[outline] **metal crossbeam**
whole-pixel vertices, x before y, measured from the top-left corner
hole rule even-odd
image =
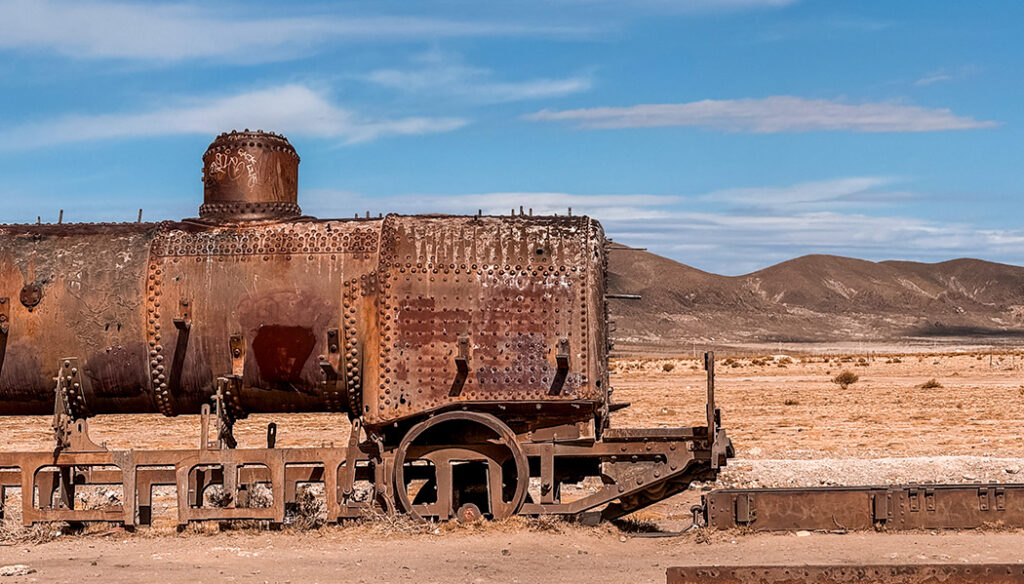
[[[739,527],[760,531],[809,530],[841,531],[850,530],[867,530],[882,527],[889,531],[916,529],[974,529],[991,525],[1024,526],[1024,484],[991,484],[940,484],[766,489],[726,489],[713,491],[703,496],[703,517],[707,525],[720,529]]]
[[[902,565],[888,565],[830,566],[826,565],[800,566],[748,566],[670,567],[667,571],[667,584],[935,584],[1024,584],[1024,565],[1018,564],[906,564]]]

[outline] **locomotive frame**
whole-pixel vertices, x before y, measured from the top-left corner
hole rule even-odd
[[[397,447],[384,447],[379,436],[368,435],[356,420],[347,447],[275,448],[276,425],[269,424],[267,448],[232,448],[224,413],[203,407],[199,448],[175,450],[109,450],[89,439],[87,420],[69,418],[59,404],[55,416],[58,432],[67,437],[64,446],[52,452],[0,452],[0,490],[21,488],[21,521],[26,525],[41,522],[115,522],[130,528],[151,524],[153,486],[176,486],[178,527],[201,521],[259,520],[284,524],[301,485],[323,483],[327,522],[404,512],[418,519],[502,519],[516,514],[528,516],[555,515],[591,522],[615,519],[685,490],[691,482],[712,480],[731,453],[731,446],[720,424],[720,412],[713,403],[713,356],[709,354],[709,426],[648,429],[607,429],[600,440],[580,434],[576,425],[516,436],[496,416],[459,409],[429,417],[412,427]],[[122,503],[91,509],[75,508],[75,488],[87,485],[121,485]],[[479,463],[486,472],[484,497],[459,500],[460,488],[474,486],[455,482],[458,463]],[[422,466],[411,461],[430,461],[436,472],[435,500],[423,502],[413,499],[407,489],[412,481],[428,479]],[[602,486],[575,500],[563,500],[560,486],[599,476]],[[416,439],[434,427],[461,426],[461,432],[448,434],[449,440],[417,445]],[[271,490],[271,505],[264,507],[250,505],[249,494],[261,483]],[[224,506],[212,505],[203,494],[215,485],[229,495]],[[217,427],[217,439],[207,440],[212,427]],[[356,489],[359,482],[370,486],[369,493]]]
[[[559,515],[591,520],[614,519],[682,491],[694,480],[711,480],[733,452],[714,401],[714,357],[707,354],[708,394],[704,427],[614,429],[610,422],[615,410],[608,381],[607,242],[597,221],[577,216],[451,216],[400,216],[323,220],[301,215],[297,202],[298,156],[285,138],[248,130],[219,136],[204,155],[204,199],[199,218],[158,224],[0,225],[0,414],[34,414],[53,407],[54,451],[0,453],[0,513],[8,489],[21,488],[23,523],[113,521],[129,526],[150,524],[154,485],[176,487],[179,525],[206,520],[261,520],[284,523],[302,484],[323,483],[328,521],[400,512],[422,519]],[[155,412],[169,415],[200,413],[199,448],[174,450],[109,450],[89,439],[87,419],[97,414]],[[346,447],[276,448],[277,425],[268,425],[266,448],[238,448],[232,426],[250,412],[346,411],[352,427]],[[78,485],[120,485],[122,504],[96,509],[76,508],[75,491]],[[270,488],[270,506],[259,506],[251,495],[260,483]],[[216,485],[224,492],[218,505],[211,504],[206,494]],[[585,484],[574,496],[562,492],[565,484]],[[20,306],[7,294],[20,286]]]

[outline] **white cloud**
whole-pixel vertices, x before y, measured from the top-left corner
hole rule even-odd
[[[890,185],[893,180],[875,177],[854,177],[777,187],[731,189],[690,196],[633,194],[617,195],[585,195],[551,192],[510,192],[458,195],[414,195],[394,197],[365,197],[358,194],[319,190],[300,194],[304,210],[318,216],[346,215],[354,210],[370,209],[375,212],[472,214],[481,208],[485,214],[507,215],[521,206],[538,214],[565,214],[570,206],[574,215],[587,214],[600,220],[609,236],[621,242],[642,247],[701,269],[731,275],[746,273],[786,259],[812,253],[843,255],[875,260],[896,259],[939,261],[964,256],[1024,264],[1020,243],[1024,242],[1024,229],[986,229],[964,222],[948,222],[889,214],[868,214],[870,204],[844,212],[826,208],[828,201],[843,209],[842,198]],[[750,202],[754,193],[770,193],[786,202],[766,212],[755,209],[730,209],[714,202]],[[808,210],[808,201],[821,204]]]
[[[325,95],[303,85],[285,85],[225,97],[177,99],[177,105],[144,112],[89,115],[72,115],[0,130],[0,143],[7,149],[32,148],[57,144],[92,140],[166,135],[199,134],[213,135],[228,129],[259,128],[295,135],[337,139],[344,143],[363,142],[390,135],[411,135],[450,131],[464,126],[468,121],[458,118],[411,117],[392,119],[366,118],[332,103]]]
[[[676,126],[688,126],[735,132],[769,133],[821,131],[888,132],[918,132],[973,129],[995,127],[997,123],[954,115],[949,109],[920,107],[893,103],[850,104],[829,100],[814,100],[791,96],[774,96],[760,99],[712,100],[673,104],[653,104],[622,107],[604,107],[559,111],[544,110],[525,116],[527,120],[575,122],[582,129],[613,129]]]
[[[914,85],[919,87],[965,79],[980,74],[983,68],[973,64],[967,64],[952,68],[941,68],[926,75],[915,81]]]
[[[954,79],[953,75],[941,72],[933,72],[915,81],[914,85],[919,86],[926,86],[942,82],[950,81]]]
[[[701,200],[767,209],[789,208],[793,205],[799,205],[801,209],[820,208],[833,208],[855,205],[886,203],[911,197],[910,193],[885,188],[896,182],[893,178],[865,176],[840,178],[823,181],[812,181],[781,187],[747,187],[719,190],[701,196]]]
[[[539,35],[570,35],[585,32],[582,28],[497,22],[464,21],[435,18],[376,16],[339,16],[329,13],[308,13],[302,16],[259,18],[243,4],[217,9],[186,3],[135,4],[122,2],[51,0],[0,0],[0,48],[48,51],[75,58],[112,58],[136,60],[175,60],[213,58],[225,58],[256,62],[281,59],[305,52],[316,44],[329,41],[348,42],[404,41],[442,38]]]
[[[496,103],[545,98],[560,97],[589,90],[593,84],[590,78],[581,76],[553,79],[543,78],[512,82],[495,81],[492,70],[468,66],[462,63],[456,55],[434,51],[414,58],[415,69],[378,69],[362,77],[366,81],[384,87],[415,94],[450,96],[482,103]]]

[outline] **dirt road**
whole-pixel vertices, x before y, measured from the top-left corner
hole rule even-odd
[[[348,582],[355,583],[399,582],[434,583],[583,583],[664,582],[666,567],[677,565],[838,562],[842,563],[1019,562],[1021,533],[900,534],[796,535],[714,535],[711,543],[700,543],[695,535],[658,539],[622,537],[606,530],[569,529],[562,533],[520,531],[507,533],[494,529],[421,535],[383,537],[361,529],[333,528],[314,533],[223,534],[212,536],[117,536],[67,538],[46,544],[0,547],[0,564],[24,564],[37,571],[25,576],[0,579],[4,582],[126,583],[237,582],[308,583]]]

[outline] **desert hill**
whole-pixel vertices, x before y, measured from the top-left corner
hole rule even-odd
[[[707,273],[654,254],[614,245],[609,260],[609,292],[640,294],[643,300],[611,300],[610,307],[617,341],[631,345],[687,346],[693,343],[785,343],[898,342],[967,338],[986,343],[1000,343],[1024,338],[1024,268],[973,259],[959,259],[933,264],[902,261],[875,262],[835,256],[813,255],[797,258],[742,276],[730,277]]]

